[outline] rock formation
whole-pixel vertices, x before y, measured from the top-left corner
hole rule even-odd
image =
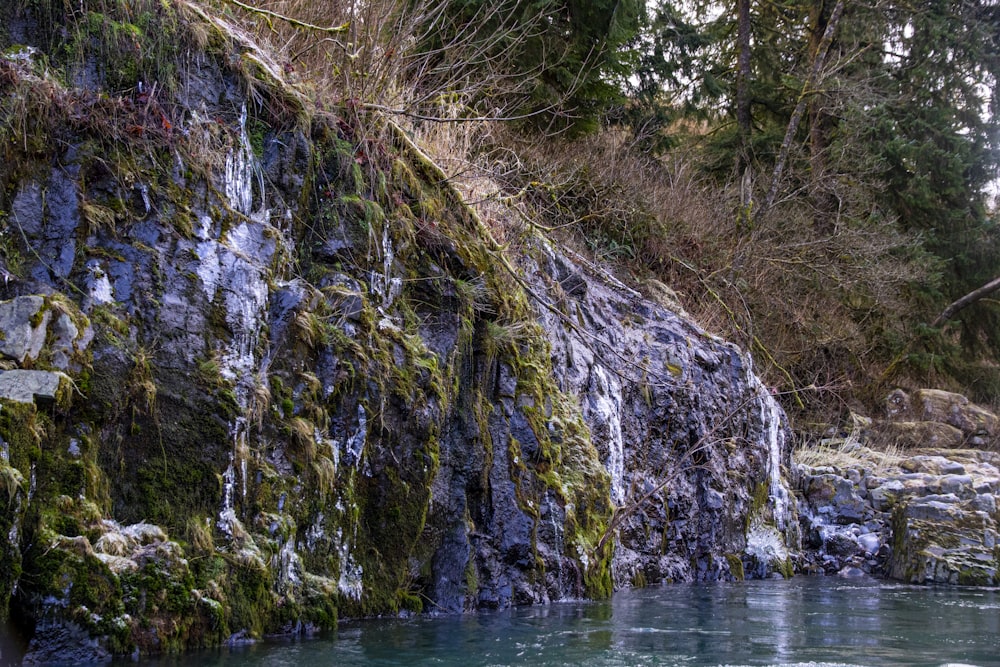
[[[964,443],[979,444],[995,438],[997,417],[959,395],[935,390],[919,390],[909,395],[898,389],[887,397],[887,420],[866,421],[867,428],[836,444],[856,460],[839,465],[793,466],[798,494],[804,552],[800,566],[804,571],[867,573],[913,583],[940,583],[989,586],[1000,584],[1000,550],[997,545],[1000,523],[995,496],[1000,490],[1000,454],[992,450],[961,448]],[[897,445],[893,453],[881,455],[882,465],[865,465],[860,455],[869,452],[867,445],[884,447],[888,441]],[[951,429],[957,434],[942,441],[938,427]]]
[[[725,579],[788,570],[798,528],[782,472],[789,456],[784,415],[741,352],[523,227],[517,256],[502,250],[484,224],[397,126],[377,116],[318,111],[240,31],[192,2],[139,0],[52,17],[33,4],[2,7],[0,77],[2,261],[0,412],[0,534],[0,609],[30,624],[29,662],[171,651],[331,626],[338,617],[417,611],[450,612],[609,594],[613,587],[664,581]],[[107,38],[132,34],[139,44],[105,61]]]

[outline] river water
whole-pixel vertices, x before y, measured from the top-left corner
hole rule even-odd
[[[144,665],[253,667],[443,666],[588,666],[597,667],[754,665],[883,666],[1000,665],[1000,589],[914,587],[869,580],[800,577],[787,581],[776,580],[718,584],[678,585],[619,592],[610,601],[565,603],[472,615],[342,622],[337,631],[323,637],[293,641],[269,641],[246,647],[196,653],[178,657],[141,661]]]

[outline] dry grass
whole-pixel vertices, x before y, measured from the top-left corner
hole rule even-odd
[[[755,354],[766,382],[790,398],[786,405],[832,417],[843,414],[861,387],[869,385],[892,356],[892,340],[906,340],[903,315],[912,312],[907,287],[932,278],[934,268],[918,251],[918,240],[899,233],[894,221],[879,217],[877,209],[859,198],[827,229],[817,230],[807,192],[785,201],[762,220],[751,223],[740,212],[740,193],[735,184],[721,184],[704,173],[694,159],[680,152],[657,157],[643,151],[628,131],[613,128],[575,142],[548,140],[517,143],[506,137],[506,145],[516,147],[520,162],[520,200],[532,220],[541,221],[554,235],[629,277],[639,288],[652,277],[677,291],[683,306],[702,326],[738,343]]]
[[[864,469],[877,476],[900,472],[899,464],[906,458],[899,447],[892,445],[877,449],[866,446],[856,433],[846,437],[812,442],[804,441],[792,451],[793,461],[811,467],[828,466],[841,469],[852,468]]]
[[[547,14],[539,13],[526,22],[524,13],[513,11],[520,0],[501,0],[483,5],[471,19],[451,15],[451,4],[434,0],[270,0],[244,3],[242,8],[218,0],[219,6],[230,10],[278,55],[284,69],[292,77],[310,83],[317,100],[345,104],[357,110],[372,109],[399,116],[427,114],[427,106],[436,107],[441,100],[508,100],[512,105],[528,94],[529,74],[513,60],[516,49],[498,49],[499,44],[512,44],[530,37],[546,25]],[[469,107],[465,115],[478,115]],[[265,12],[249,10],[254,6]]]

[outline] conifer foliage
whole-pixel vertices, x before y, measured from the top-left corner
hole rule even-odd
[[[1000,275],[1000,235],[991,198],[998,174],[1000,139],[996,117],[1000,71],[1000,7],[994,0],[896,2],[889,0],[844,3],[837,0],[733,1],[727,4],[662,2],[655,6],[641,44],[652,45],[642,54],[635,116],[669,118],[650,145],[684,145],[714,182],[740,184],[732,244],[744,243],[747,235],[793,234],[799,244],[824,245],[831,271],[819,271],[819,257],[799,277],[815,281],[814,291],[841,292],[839,318],[853,319],[859,328],[857,340],[825,355],[890,371],[880,379],[898,382],[906,373],[922,381],[939,381],[992,400],[1000,386],[987,358],[1000,352],[1000,310],[987,297],[956,313],[954,320],[929,326],[947,305]],[[740,294],[760,329],[777,313],[753,295]],[[852,263],[882,277],[881,287],[842,279]],[[866,237],[887,252],[848,252],[836,239]],[[787,371],[812,355],[801,352],[784,356]],[[739,275],[750,263],[738,262],[728,275]]]
[[[622,82],[631,74],[626,47],[637,35],[643,10],[640,0],[509,0],[499,3],[489,0],[451,0],[446,9],[447,20],[439,22],[438,29],[423,29],[418,49],[440,63],[449,61],[449,49],[457,45],[478,54],[479,63],[491,63],[491,76],[516,81],[516,86],[486,87],[477,101],[504,110],[508,117],[533,117],[533,126],[544,131],[568,130],[575,135],[595,130],[605,112],[613,105],[623,102]],[[465,68],[476,63],[450,61],[447,69],[431,67],[422,71],[421,85],[440,88],[445,78],[454,79],[454,68]],[[479,80],[482,74],[472,69],[467,75]]]

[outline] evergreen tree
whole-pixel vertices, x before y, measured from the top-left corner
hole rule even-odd
[[[788,220],[796,219],[802,242],[819,245],[848,231],[888,240],[900,230],[920,237],[926,265],[941,268],[941,280],[910,285],[910,310],[902,314],[911,332],[933,319],[948,304],[1000,274],[1000,232],[989,208],[989,190],[998,170],[997,83],[1000,73],[1000,6],[993,0],[845,3],[822,62],[816,60],[838,3],[834,0],[733,0],[723,13],[704,19],[716,5],[659,3],[642,43],[639,107],[666,100],[671,106],[657,114],[664,118],[688,117],[697,121],[673,126],[691,128],[706,170],[726,183],[740,177],[748,194],[739,210],[755,208],[755,224],[788,231]],[[970,356],[1000,352],[1000,307],[982,299],[958,314],[961,348]],[[890,356],[908,343],[905,336],[888,337],[883,316],[868,308],[857,311],[858,323],[872,337],[866,347]],[[943,346],[925,356],[947,361],[936,369],[956,377],[969,369]],[[830,265],[871,261],[829,248]],[[760,211],[760,202],[775,198],[775,211]],[[858,301],[850,286],[844,293],[845,303]],[[733,233],[742,233],[738,220]]]
[[[419,84],[441,91],[452,86],[445,82],[461,80],[463,71],[482,78],[484,71],[508,83],[484,88],[478,101],[512,116],[531,116],[536,127],[548,130],[582,132],[595,129],[605,109],[622,101],[623,82],[632,70],[630,46],[637,33],[644,8],[640,0],[510,0],[498,4],[490,0],[452,0],[444,13],[446,19],[426,28],[419,49],[434,65],[430,67],[422,59],[419,66]]]

